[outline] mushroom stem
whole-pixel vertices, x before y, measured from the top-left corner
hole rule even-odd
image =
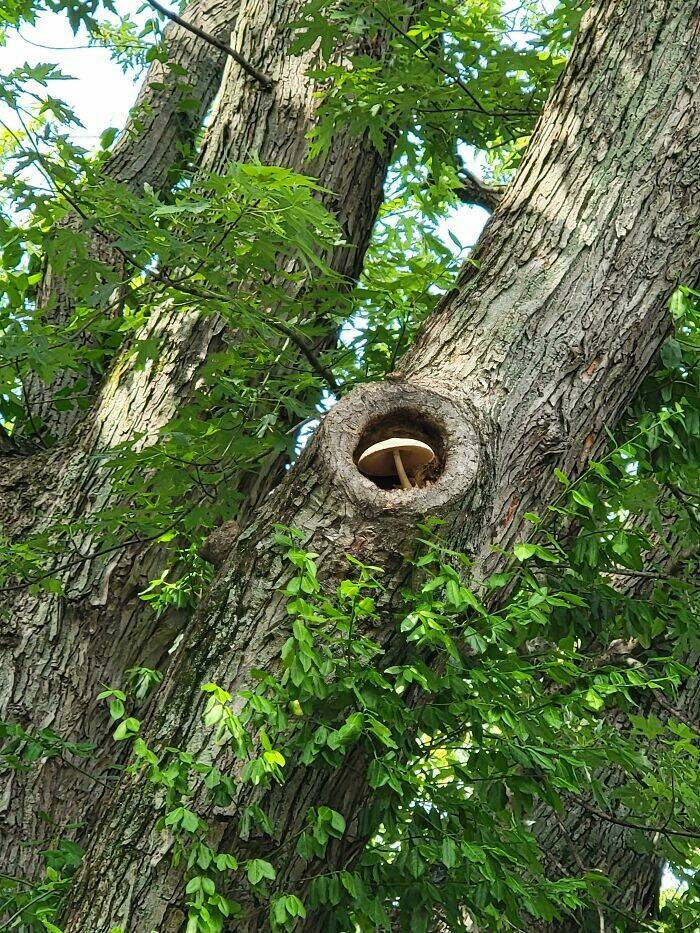
[[[405,471],[400,451],[395,449],[393,452],[393,457],[394,461],[401,485],[402,489],[411,489],[412,485]]]

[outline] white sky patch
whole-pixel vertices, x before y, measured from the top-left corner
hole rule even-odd
[[[7,45],[0,48],[0,69],[6,73],[26,63],[30,64],[49,63],[57,65],[63,73],[73,79],[50,83],[50,94],[63,100],[72,107],[83,124],[83,129],[78,128],[70,135],[87,149],[95,147],[102,132],[109,127],[123,127],[129,110],[135,99],[141,76],[132,72],[125,74],[121,66],[112,60],[107,49],[99,47],[87,47],[87,38],[83,29],[74,35],[64,14],[45,13],[39,16],[35,26],[23,25],[19,32],[9,33]],[[120,14],[135,16],[140,4],[130,1],[120,4]]]

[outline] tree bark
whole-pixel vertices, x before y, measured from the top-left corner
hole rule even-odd
[[[177,179],[177,170],[186,160],[196,135],[220,85],[227,55],[182,27],[171,23],[165,28],[163,37],[168,53],[168,62],[155,60],[150,66],[126,125],[104,167],[106,176],[125,185],[137,194],[147,185],[164,191]],[[76,406],[67,411],[59,411],[54,404],[56,393],[70,389],[76,381],[76,373],[62,371],[48,386],[35,374],[25,384],[25,403],[32,421],[57,440],[66,436],[85,415],[84,409]],[[214,0],[194,0],[184,10],[184,18],[221,41],[227,42],[236,23],[239,5],[237,1],[227,3]],[[54,323],[66,323],[75,310],[75,302],[64,280],[49,266],[45,271],[39,290],[38,306]],[[124,260],[101,235],[92,233],[88,245],[90,255],[116,270],[120,278],[124,272]],[[84,393],[89,397],[93,395],[100,379],[94,372]],[[184,109],[181,105],[186,98],[196,101],[196,107]],[[65,222],[80,227],[81,219],[74,214]]]
[[[567,69],[549,101],[518,176],[496,210],[470,264],[427,323],[393,379],[354,390],[329,413],[300,460],[242,533],[187,634],[181,654],[164,683],[149,740],[157,746],[176,744],[196,755],[206,752],[223,771],[237,776],[240,766],[225,747],[212,749],[203,723],[202,681],[215,681],[236,696],[253,685],[253,668],[275,672],[289,627],[282,590],[291,575],[275,549],[272,529],[277,522],[302,530],[328,584],[344,576],[345,553],[384,567],[387,589],[404,578],[402,557],[412,545],[415,521],[426,513],[442,517],[450,541],[474,558],[479,573],[494,564],[493,545],[508,549],[526,534],[524,512],[541,510],[553,495],[555,466],[574,477],[605,444],[605,426],[614,423],[632,398],[671,326],[666,303],[676,283],[699,281],[694,232],[700,219],[700,160],[698,108],[700,9],[699,0],[598,0],[586,14]],[[94,838],[65,917],[65,930],[108,931],[116,922],[139,932],[171,924],[180,897],[179,872],[171,867],[171,838],[153,829],[158,815],[144,775],[124,777]],[[344,840],[328,847],[323,872],[351,863],[364,841],[356,820],[369,798],[362,755],[351,753],[336,771],[288,764],[285,784],[267,794],[264,805],[279,839],[291,841],[304,824],[308,805],[329,804],[344,814],[349,829]],[[357,471],[353,457],[377,428],[418,428],[436,447],[441,474],[427,487],[398,492],[380,489]],[[311,869],[293,850],[292,842],[278,859],[275,889],[303,894]],[[258,799],[256,788],[237,782],[225,841],[235,853],[247,850],[235,826],[243,808]],[[400,660],[403,640],[387,620],[371,636]],[[237,923],[238,931],[267,929],[258,912]]]
[[[164,555],[156,545],[141,541],[103,555],[92,533],[73,542],[80,554],[58,561],[54,571],[66,583],[64,595],[33,594],[26,586],[8,587],[0,648],[5,653],[0,691],[0,716],[31,730],[50,727],[68,741],[93,741],[98,748],[91,766],[98,773],[115,757],[108,721],[95,697],[102,684],[120,683],[124,669],[141,662],[159,664],[183,620],[180,616],[165,628],[137,595],[162,568]],[[276,82],[271,92],[263,92],[251,79],[241,80],[239,67],[230,61],[199,158],[203,171],[224,170],[232,161],[252,158],[316,176],[328,191],[323,200],[337,215],[346,241],[325,257],[331,268],[351,281],[358,275],[382,195],[383,180],[390,152],[378,152],[368,139],[339,131],[324,155],[309,163],[307,136],[315,122],[318,103],[316,82],[307,76],[315,52],[289,55],[290,24],[299,13],[301,2],[242,2],[231,44]],[[143,434],[140,444],[150,443],[190,393],[201,363],[222,338],[223,323],[165,305],[147,326],[149,336],[157,335],[163,347],[158,363],[137,372],[121,357],[101,386],[92,409],[77,435],[49,450],[21,460],[10,460],[0,480],[0,515],[12,535],[40,531],[56,523],[88,518],[114,502],[110,476],[96,455]],[[41,847],[22,845],[28,841],[47,839],[57,831],[40,820],[39,811],[47,811],[63,833],[67,824],[91,820],[104,789],[60,757],[35,763],[30,776],[12,772],[3,787],[0,806],[3,834],[0,864],[15,874],[35,871]],[[362,36],[353,49],[379,56],[386,50],[384,38],[371,47]],[[271,472],[256,479],[256,494],[262,497],[278,480]]]
[[[611,767],[595,775],[604,789],[610,821],[593,812],[597,809],[595,801],[590,801],[591,808],[571,800],[565,814],[557,815],[544,801],[535,808],[533,829],[542,850],[547,875],[551,878],[578,876],[584,871],[598,871],[609,883],[602,904],[551,924],[537,923],[527,917],[528,928],[539,933],[574,933],[578,930],[600,930],[602,923],[606,928],[636,930],[639,921],[651,921],[657,917],[664,862],[660,849],[663,833],[644,833],[624,825],[655,822],[645,814],[633,813],[617,799],[617,791],[629,782],[629,777],[621,768]],[[640,697],[636,715],[655,717],[662,722],[681,721],[700,730],[700,660],[696,652],[688,652],[679,659],[694,673],[685,680],[672,701],[659,691],[645,691]],[[674,574],[687,562],[686,578],[691,579],[697,556],[687,553],[673,537],[673,524],[670,520],[665,544],[661,542],[645,559],[645,566],[651,571]],[[616,586],[629,597],[642,600],[650,597],[653,585],[647,578],[627,578],[616,582]],[[658,654],[665,649],[654,643],[647,652],[632,641],[620,645],[620,659]],[[623,711],[612,708],[605,713],[607,721],[623,733],[631,726]],[[614,661],[614,652],[609,652],[610,659]]]
[[[456,192],[459,199],[464,203],[479,206],[490,212],[494,211],[504,194],[506,185],[487,184],[470,170],[463,166],[459,174],[459,178],[461,185]]]

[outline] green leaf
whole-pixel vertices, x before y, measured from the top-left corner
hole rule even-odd
[[[457,850],[454,842],[451,837],[445,836],[443,839],[441,849],[441,859],[445,867],[449,869],[454,867],[456,863],[456,858]]]
[[[571,492],[573,499],[579,504],[590,509],[594,509],[594,503],[585,495],[581,491],[577,489],[573,489]]]
[[[137,734],[140,729],[140,722],[136,719],[132,717],[129,717],[118,724],[118,725],[113,734],[115,740],[120,741],[132,737]]]
[[[253,859],[246,862],[246,870],[248,881],[253,885],[259,884],[263,879],[274,880],[276,876],[276,872],[270,863],[262,859]]]
[[[590,708],[596,711],[600,710],[604,705],[604,700],[596,691],[591,688],[589,688],[585,695],[585,701]]]
[[[515,546],[513,550],[515,557],[520,561],[525,561],[532,557],[537,552],[537,546],[533,544],[521,543]]]

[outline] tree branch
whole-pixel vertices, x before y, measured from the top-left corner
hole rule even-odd
[[[459,175],[461,186],[457,191],[458,197],[463,203],[477,205],[490,212],[494,211],[500,202],[505,191],[506,185],[489,185],[485,183],[467,168],[463,168]]]
[[[671,835],[693,839],[700,839],[700,833],[684,830],[676,830],[670,829],[665,826],[658,826],[654,825],[633,823],[613,816],[588,803],[576,794],[569,794],[568,797],[585,810],[597,817],[613,824],[626,828],[663,835]]]
[[[270,91],[274,84],[272,79],[255,68],[238,52],[230,46],[169,10],[156,0],[147,0],[148,4],[167,18],[225,53],[234,59],[246,73],[259,83],[264,90]]]

